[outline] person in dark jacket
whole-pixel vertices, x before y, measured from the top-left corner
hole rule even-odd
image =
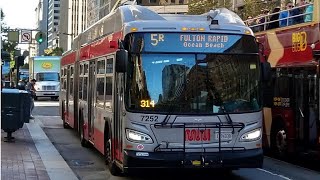
[[[281,8],[278,6],[279,7],[275,7],[272,12],[273,16],[272,14],[270,18],[270,23],[268,25],[268,29],[280,28],[279,27],[279,20],[278,22],[279,18],[279,12]],[[277,14],[274,14],[275,13]]]
[[[297,16],[290,19],[289,20],[289,25],[292,25],[302,23],[304,22],[304,15],[301,15],[304,13],[305,9],[305,7],[298,7],[300,8],[295,8],[291,10],[290,15],[291,16]],[[301,0],[299,3],[299,6],[301,6],[305,5],[305,0]]]
[[[26,90],[27,90],[30,96],[30,119],[34,119],[33,115],[32,117],[32,112],[34,108],[34,99],[35,91],[36,91],[34,86],[35,86],[36,81],[37,80],[33,79],[31,81],[30,79],[30,83],[29,81],[26,86]]]

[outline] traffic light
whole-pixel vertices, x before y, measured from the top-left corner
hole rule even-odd
[[[38,32],[35,37],[36,41],[40,44],[44,41],[45,34],[42,32]]]

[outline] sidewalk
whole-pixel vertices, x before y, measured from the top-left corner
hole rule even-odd
[[[4,142],[4,138],[8,135],[1,129],[1,179],[4,180],[37,180],[35,179],[44,180],[48,180],[50,179],[45,168],[40,156],[37,150],[29,132],[25,124],[22,129],[20,129],[13,133],[13,137],[15,137],[15,143],[10,143]]]
[[[38,118],[45,118],[35,116],[35,120],[30,121],[30,123],[26,124],[20,129],[13,133],[12,132],[12,136],[15,137],[15,142],[11,143],[4,142],[4,138],[8,135],[1,129],[1,180],[76,180],[78,179],[71,169],[67,164],[48,138],[39,125],[41,122]]]

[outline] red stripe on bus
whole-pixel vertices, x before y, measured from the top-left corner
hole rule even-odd
[[[122,32],[116,32],[114,33],[86,46],[82,47],[80,50],[80,58],[79,56],[80,61],[83,61],[91,59],[97,57],[112,53],[112,52],[116,52],[118,50],[115,48],[110,48],[110,41],[114,41],[118,42],[119,41],[117,40],[122,38]]]

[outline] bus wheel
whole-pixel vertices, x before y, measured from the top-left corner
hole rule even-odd
[[[275,155],[279,157],[285,157],[285,156],[287,153],[287,136],[285,128],[281,126],[277,126],[273,132],[272,135],[272,149]]]
[[[111,139],[109,137],[105,143],[105,152],[106,164],[108,167],[110,172],[113,176],[117,176],[121,175],[121,171],[120,170],[116,165],[114,161],[112,159],[111,143]]]

